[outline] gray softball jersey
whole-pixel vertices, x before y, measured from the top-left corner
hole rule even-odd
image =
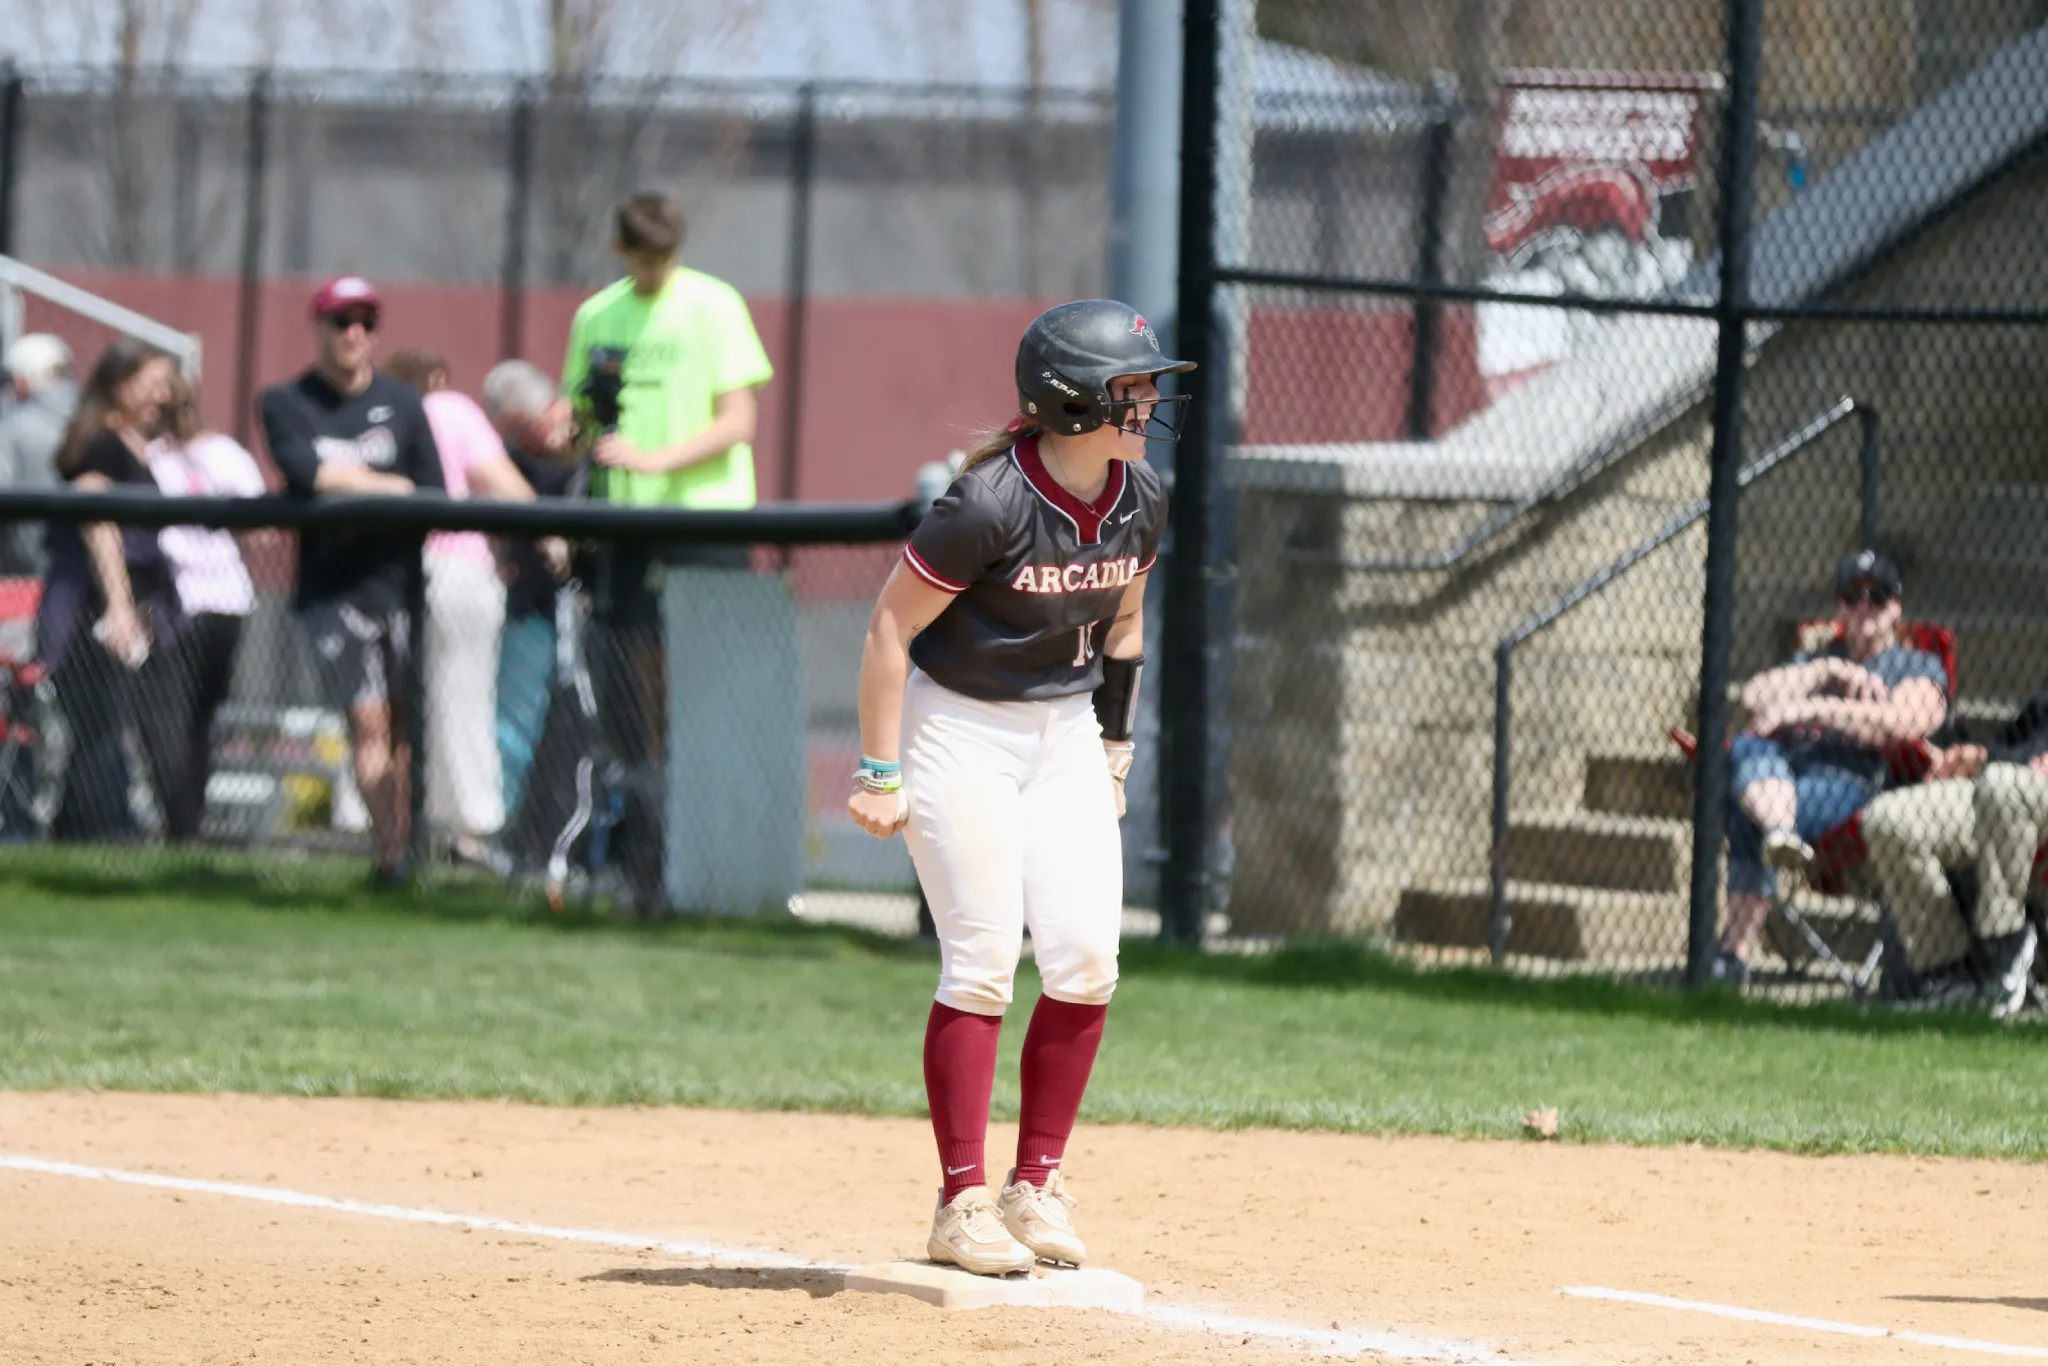
[[[1042,462],[1036,439],[1026,438],[1009,453],[961,474],[912,534],[903,556],[909,567],[930,585],[955,595],[954,600],[910,645],[910,660],[943,688],[982,700],[1041,700],[1091,692],[1102,683],[1101,646],[1129,583],[1153,567],[1166,523],[1167,500],[1158,474],[1143,462],[1114,461],[1103,493],[1086,505],[1054,480]]]

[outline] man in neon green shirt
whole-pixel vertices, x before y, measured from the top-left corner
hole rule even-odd
[[[562,376],[564,392],[574,396],[587,373],[590,349],[598,345],[625,350],[620,430],[598,443],[594,460],[605,469],[608,500],[635,506],[743,508],[756,504],[752,447],[757,415],[756,391],[773,373],[740,293],[723,281],[676,264],[684,232],[680,212],[668,196],[642,192],[617,210],[615,246],[628,274],[581,305],[574,316]]]
[[[593,346],[624,351],[618,431],[602,436],[592,452],[606,500],[626,505],[724,509],[752,507],[757,502],[752,450],[757,414],[756,391],[773,373],[745,304],[732,285],[677,264],[684,229],[677,204],[665,195],[642,192],[617,208],[614,245],[627,275],[583,303],[574,315],[562,377],[563,392],[579,402]],[[750,578],[747,547],[671,545],[650,556],[644,546],[611,546],[594,600],[593,669],[601,725],[611,750],[630,769],[625,827],[614,835],[612,860],[624,877],[626,894],[642,913],[658,913],[666,903],[659,771],[665,763],[669,681],[663,647],[662,580],[673,575],[689,576],[683,595],[722,599]]]

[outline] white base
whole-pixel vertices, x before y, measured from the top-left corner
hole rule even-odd
[[[1008,1306],[1031,1307],[1088,1308],[1134,1313],[1142,1309],[1143,1291],[1141,1283],[1119,1273],[1093,1268],[1070,1269],[1039,1266],[1031,1272],[1002,1277],[982,1276],[935,1263],[905,1261],[864,1265],[846,1273],[844,1284],[847,1291],[907,1294],[943,1309],[972,1309]]]

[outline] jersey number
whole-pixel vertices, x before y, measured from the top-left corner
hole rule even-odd
[[[1087,667],[1094,654],[1091,637],[1091,627],[1077,628],[1077,652],[1072,665],[1078,668]]]

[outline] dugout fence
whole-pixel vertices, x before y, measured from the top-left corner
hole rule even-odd
[[[231,622],[193,611],[160,626],[151,652],[123,665],[79,622],[61,656],[6,658],[6,740],[0,752],[0,839],[77,847],[85,862],[146,872],[177,850],[248,851],[257,877],[361,880],[373,855],[369,813],[353,767],[347,719],[293,599],[296,533],[374,530],[414,538],[421,551],[405,593],[413,670],[392,681],[401,735],[408,743],[409,865],[428,882],[464,864],[573,903],[629,914],[786,912],[806,893],[916,893],[907,853],[861,834],[843,814],[846,780],[859,755],[855,676],[868,613],[921,509],[914,503],[788,505],[724,512],[633,509],[587,502],[467,503],[425,494],[404,498],[178,498],[64,491],[0,493],[0,522],[110,523],[146,537],[205,527],[233,534],[255,595],[250,611]],[[462,532],[491,537],[512,584],[492,566],[484,588],[445,538]],[[549,561],[519,555],[539,538],[560,538],[570,550],[542,586],[517,576]],[[643,609],[613,611],[607,594],[630,573],[654,585]],[[9,580],[5,608],[13,616],[36,615],[40,584]],[[208,584],[189,599],[218,602]]]
[[[1493,962],[1541,975],[1588,973],[1673,984],[1732,974],[1783,1000],[1876,996],[1984,975],[1989,930],[1973,923],[1983,842],[1925,795],[1930,773],[1883,759],[1910,740],[1927,761],[1997,743],[2048,678],[2048,409],[2048,276],[2031,234],[2048,195],[2048,16],[2029,3],[1919,7],[1876,0],[1444,5],[1412,23],[1330,0],[1190,0],[1179,346],[1206,361],[1206,399],[1178,453],[1167,659],[1167,920],[1185,931],[1218,907],[1245,938],[1357,937],[1428,963]],[[1831,649],[1838,563],[1867,548],[1898,566],[1905,608],[1895,644],[1950,642],[1938,718],[1895,716],[1847,747],[1822,695],[1787,720],[1743,706],[1743,683],[1802,652]],[[1757,777],[1753,745],[1727,746],[1761,722],[1798,770],[1820,866],[1785,876],[1762,927],[1747,936],[1728,894],[1731,793]],[[1249,75],[1280,41],[1347,77],[1277,98]],[[1884,798],[1889,880],[1850,816]],[[1832,810],[1812,775],[1844,774],[1858,790]],[[1899,870],[1906,845],[1923,870],[1916,893]]]

